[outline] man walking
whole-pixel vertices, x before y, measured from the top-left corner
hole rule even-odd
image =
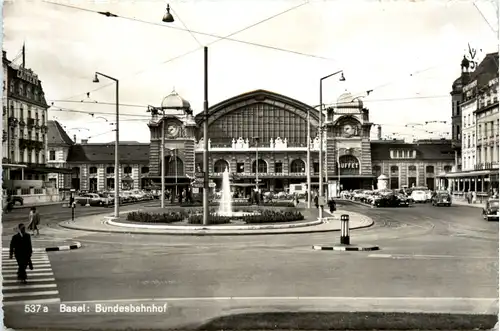
[[[18,280],[25,284],[27,283],[27,276],[26,269],[29,265],[31,270],[33,267],[31,261],[32,251],[32,247],[30,235],[26,231],[24,224],[20,223],[18,227],[18,233],[14,235],[11,241],[10,248],[10,252],[9,256],[11,260],[15,256],[18,266]]]
[[[39,231],[38,227],[40,223],[40,216],[36,210],[36,207],[32,207],[29,216],[29,222],[28,229],[33,231],[33,236],[35,236],[35,230],[37,236],[39,235]]]

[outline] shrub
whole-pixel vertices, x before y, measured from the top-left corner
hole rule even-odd
[[[296,211],[278,211],[264,210],[258,215],[251,215],[243,216],[243,221],[248,224],[269,223],[291,222],[304,220],[304,216],[300,212]]]
[[[226,224],[230,223],[230,221],[231,217],[220,216],[213,213],[210,213],[208,217],[209,223],[210,224]],[[203,223],[203,215],[199,214],[193,214],[188,217],[188,223],[191,224],[202,225]]]
[[[187,213],[183,212],[156,213],[152,213],[142,212],[132,212],[127,215],[127,220],[130,221],[140,222],[147,223],[171,223],[183,221],[187,217]]]

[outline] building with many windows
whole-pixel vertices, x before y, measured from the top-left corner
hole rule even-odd
[[[244,194],[256,187],[256,179],[263,190],[283,191],[295,184],[305,184],[307,180],[307,127],[309,118],[311,127],[311,137],[309,141],[311,153],[310,171],[313,189],[318,187],[319,175],[319,111],[312,107],[297,100],[270,91],[258,90],[239,95],[210,107],[208,117],[201,115],[193,116],[189,103],[174,92],[165,98],[160,108],[151,110],[150,124],[151,139],[149,144],[120,142],[120,160],[122,171],[120,182],[122,188],[160,188],[161,168],[165,166],[165,181],[167,187],[187,187],[198,177],[202,176],[204,143],[202,130],[204,121],[208,120],[209,152],[209,179],[219,188],[221,184],[222,174],[227,168],[231,173],[232,186]],[[385,140],[370,141],[370,131],[372,124],[369,120],[369,112],[360,100],[356,100],[351,94],[345,92],[338,100],[335,106],[324,111],[323,118],[325,124],[323,145],[324,151],[325,187],[331,194],[335,194],[338,182],[343,190],[376,187],[377,177],[383,173],[390,178],[390,187],[395,188],[417,186],[427,186],[434,189],[443,184],[438,181],[437,175],[442,172],[450,172],[454,162],[454,154],[450,140],[419,141],[410,144],[403,141]],[[70,144],[66,167],[73,170],[71,182],[72,187],[84,190],[104,190],[114,188],[114,144],[91,144],[82,140],[82,144]],[[161,148],[164,148],[165,159],[161,160]],[[162,129],[165,141],[162,146]]]
[[[462,168],[442,176],[448,181],[451,189],[458,194],[471,191],[486,195],[498,188],[499,156],[499,128],[498,97],[498,53],[489,53],[468,77],[468,83],[463,86],[462,93],[462,102],[458,105],[462,112],[462,135],[461,145],[462,155]]]

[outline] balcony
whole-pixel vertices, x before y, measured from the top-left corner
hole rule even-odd
[[[19,139],[19,148],[22,149],[28,149],[33,150],[31,149],[41,150],[45,147],[44,146],[43,142],[27,139]]]
[[[485,162],[487,163],[483,163],[477,164],[475,165],[474,170],[486,170],[499,169],[499,163],[497,162]]]
[[[18,123],[18,119],[14,117],[13,118],[12,116],[8,118],[9,127],[10,126],[16,127]]]
[[[35,120],[33,118],[29,118],[28,117],[27,122],[28,127],[33,128],[31,127],[35,126]]]

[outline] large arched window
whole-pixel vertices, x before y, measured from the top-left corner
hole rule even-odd
[[[378,165],[376,165],[372,167],[372,174],[376,176],[377,177],[381,175],[382,171],[380,166]]]
[[[452,166],[448,165],[446,166],[444,166],[444,171],[447,173],[451,171],[452,170]]]
[[[97,167],[93,166],[89,168],[89,173],[92,174],[96,174],[97,172]]]
[[[264,160],[260,159],[258,161],[258,172],[261,173],[267,173],[267,164]],[[252,164],[252,172],[255,173],[256,168],[256,164],[255,160]]]
[[[296,159],[291,162],[290,172],[293,173],[302,173],[306,172],[306,167],[305,162],[299,159]]]
[[[124,168],[124,173],[130,175],[132,172],[132,167],[128,166],[127,166],[125,167]]]
[[[217,161],[216,161],[214,165],[214,173],[221,173],[225,172],[226,168],[230,171],[229,167],[229,163],[225,160],[221,159]]]
[[[408,167],[408,171],[411,172],[416,172],[417,168],[416,170],[416,166],[412,165]]]
[[[426,173],[429,174],[433,174],[434,172],[434,166],[426,166]]]
[[[110,166],[106,168],[106,174],[111,175],[109,174],[114,174],[115,168],[112,166]]]
[[[171,157],[166,170],[167,176],[184,176],[184,166],[183,162],[180,158],[176,157],[177,158]]]
[[[398,176],[399,174],[399,170],[398,166],[391,166],[390,170],[391,176]]]

